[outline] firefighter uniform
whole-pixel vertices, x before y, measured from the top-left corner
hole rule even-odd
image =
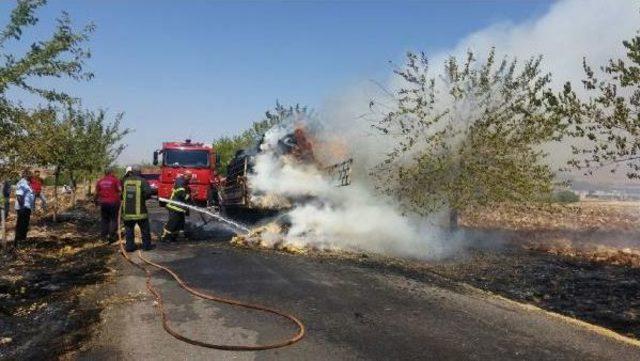
[[[188,208],[175,204],[169,202],[166,206],[169,212],[168,220],[163,229],[163,233],[162,240],[175,242],[180,231],[184,232],[186,215],[188,214]],[[188,203],[190,200],[190,193],[188,184],[188,180],[181,176],[177,178],[170,198],[171,200],[183,203]]]
[[[135,225],[139,226],[142,236],[142,250],[149,250],[153,248],[151,243],[150,228],[146,204],[146,200],[150,198],[152,193],[151,189],[147,181],[140,176],[139,172],[134,171],[125,178],[123,184],[121,216],[125,229],[126,244],[125,248],[127,252],[131,252],[135,251],[134,234]]]

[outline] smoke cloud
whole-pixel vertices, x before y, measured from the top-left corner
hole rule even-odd
[[[261,235],[263,241],[267,247],[277,243],[298,248],[339,249],[376,252],[406,257],[431,258],[444,256],[451,247],[445,247],[439,241],[450,237],[438,237],[440,232],[432,225],[423,220],[419,221],[403,216],[397,207],[387,199],[375,193],[362,177],[355,178],[350,186],[341,187],[336,185],[336,181],[327,174],[318,163],[301,162],[291,156],[282,156],[278,151],[278,141],[293,132],[293,124],[289,124],[269,130],[255,160],[254,172],[248,179],[254,194],[276,194],[295,200],[292,208],[285,215],[289,224],[287,234],[280,234],[281,229],[276,228]],[[321,154],[326,149],[326,144],[316,136],[327,133],[313,134],[320,147],[313,148]],[[340,139],[339,134],[333,134],[332,138]]]
[[[610,59],[623,58],[626,52],[621,42],[635,35],[640,27],[640,2],[624,0],[601,1],[597,0],[565,0],[554,3],[544,15],[521,23],[501,22],[470,34],[456,43],[453,47],[429,54],[431,76],[437,78],[442,71],[446,59],[451,55],[463,60],[468,50],[472,50],[480,61],[486,56],[492,47],[496,48],[497,59],[507,56],[511,59],[516,58],[521,62],[539,55],[543,56],[542,71],[552,73],[552,87],[559,91],[565,82],[570,81],[579,95],[584,95],[581,81],[584,77],[582,66],[583,57],[596,69]],[[393,108],[393,103],[389,94],[404,85],[398,77],[393,75],[388,79],[378,82],[364,81],[326,100],[320,110],[333,127],[341,129],[340,134],[347,134],[359,159],[356,164],[369,167],[378,163],[389,149],[389,140],[374,136],[370,126],[371,122],[376,120],[369,107],[369,101],[374,100],[379,111],[384,112]],[[552,155],[548,160],[555,169],[564,166],[569,156],[570,148],[568,142],[549,144],[543,148]],[[592,177],[582,178],[586,180],[628,182],[623,172],[612,174],[605,169]],[[572,177],[581,178],[582,172],[573,172]],[[406,49],[418,52],[423,49]],[[405,61],[401,58],[395,62]]]

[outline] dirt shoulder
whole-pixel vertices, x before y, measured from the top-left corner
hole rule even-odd
[[[0,359],[55,359],[63,357],[66,352],[76,349],[79,343],[87,337],[93,325],[99,321],[100,304],[93,299],[94,288],[108,279],[108,261],[114,249],[98,240],[97,213],[93,207],[81,204],[75,208],[61,215],[56,224],[46,217],[35,217],[27,241],[14,250],[0,254]]]

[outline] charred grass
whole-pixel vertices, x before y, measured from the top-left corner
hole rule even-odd
[[[514,247],[500,252],[491,252],[480,250],[470,251],[465,260],[455,260],[434,262],[429,265],[430,270],[450,279],[470,284],[476,287],[516,300],[536,305],[542,308],[604,326],[631,337],[640,338],[640,268],[614,264],[582,258]]]
[[[490,243],[492,237],[499,238],[499,247],[492,249],[474,248],[473,241],[461,257],[429,263],[431,271],[452,279],[520,301],[536,305],[542,308],[604,326],[631,337],[640,338],[640,204],[629,202],[582,202],[563,206],[558,205],[540,209],[532,208],[520,209],[505,205],[476,211],[463,217],[463,225],[479,233],[483,241]]]
[[[23,359],[28,360],[64,358],[64,354],[77,348],[79,343],[88,336],[92,326],[99,321],[100,308],[99,303],[90,301],[93,286],[106,281],[108,271],[107,262],[114,250],[97,239],[97,216],[93,209],[82,205],[63,214],[57,223],[46,217],[36,218],[32,224],[28,240],[14,249],[1,254],[0,285],[0,359]]]

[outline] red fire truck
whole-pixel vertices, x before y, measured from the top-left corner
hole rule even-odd
[[[188,170],[193,174],[190,183],[192,201],[197,204],[203,206],[209,206],[214,205],[217,201],[217,190],[220,184],[220,178],[216,171],[216,167],[220,162],[219,157],[213,148],[202,143],[195,143],[188,139],[184,142],[166,142],[162,144],[162,149],[155,151],[153,155],[153,165],[160,165],[160,175],[158,183],[158,197],[170,199],[175,178],[179,175],[184,173]],[[163,206],[164,202],[159,202]],[[160,155],[163,158],[159,160]]]

